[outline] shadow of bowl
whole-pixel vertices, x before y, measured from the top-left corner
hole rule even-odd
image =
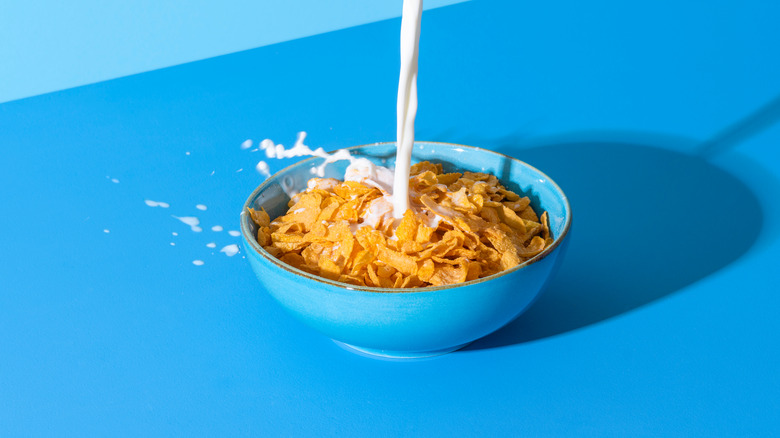
[[[577,217],[566,259],[546,291],[528,311],[504,328],[468,346],[463,350],[473,350],[500,347],[548,337],[581,328],[632,310],[673,293],[713,273],[735,261],[755,243],[762,228],[763,214],[758,198],[737,178],[699,157],[659,148],[631,144],[593,142],[560,144],[526,149],[504,151],[542,169],[558,182],[568,195]]]

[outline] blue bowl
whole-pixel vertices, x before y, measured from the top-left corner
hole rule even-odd
[[[456,285],[415,289],[390,289],[347,285],[310,274],[283,263],[263,250],[255,241],[256,227],[247,213],[247,208],[264,208],[273,218],[286,213],[289,191],[304,191],[312,169],[324,161],[320,158],[305,159],[271,176],[250,195],[241,214],[241,229],[246,256],[261,285],[286,309],[301,320],[347,348],[370,355],[394,358],[420,358],[451,352],[502,327],[520,315],[538,296],[558,267],[564,254],[572,219],[569,201],[559,187],[545,174],[523,162],[501,154],[474,147],[442,143],[416,142],[411,163],[428,160],[442,163],[446,172],[470,170],[493,173],[510,189],[530,197],[532,207],[538,212],[543,210],[548,212],[554,243],[537,256],[516,267],[488,277]],[[396,150],[395,143],[380,143],[349,148],[351,155],[367,158],[380,165],[393,167]],[[337,162],[327,166],[325,176],[342,179],[348,162]]]

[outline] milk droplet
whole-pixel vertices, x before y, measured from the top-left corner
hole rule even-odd
[[[247,149],[251,147],[253,143],[251,139],[246,139],[241,145],[241,149]]]
[[[202,228],[198,226],[200,222],[198,218],[196,217],[183,217],[171,216],[174,217],[174,218],[191,227],[192,231],[197,232],[203,231],[202,230]]]
[[[232,231],[228,231],[229,235],[230,235],[234,237],[240,236],[240,232],[239,231],[231,230]]]
[[[232,244],[224,247],[220,250],[220,252],[224,252],[228,257],[232,257],[233,256],[239,252],[239,248],[236,244]]]
[[[205,245],[210,248],[214,248],[216,247],[216,243],[212,242]]]
[[[197,266],[201,266],[205,263],[201,260],[193,260],[192,263]]]
[[[265,139],[260,143],[259,148],[259,149],[264,150],[268,149],[269,147],[272,148],[274,147],[274,142],[269,139]]]
[[[104,229],[103,232],[107,234],[110,233],[110,230],[106,229]]]
[[[270,169],[268,164],[264,161],[259,161],[256,166],[256,170],[261,174],[267,177],[270,176]]]
[[[178,233],[176,232],[172,232],[173,237],[174,236],[178,236]]]
[[[111,181],[113,183],[119,183],[120,181],[116,178],[112,178]]]
[[[207,206],[202,204],[195,205],[197,209],[203,211],[207,210]]]
[[[212,231],[219,232],[223,230],[223,227],[219,225],[216,225],[211,228]]]
[[[145,204],[150,207],[154,207],[169,208],[170,206],[168,203],[149,200],[145,200]]]

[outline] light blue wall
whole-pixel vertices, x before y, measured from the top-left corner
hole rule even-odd
[[[401,11],[402,0],[265,0],[255,1],[229,0],[143,0],[123,1],[81,0],[69,2],[57,2],[50,0],[2,0],[0,4],[0,102],[12,100],[248,49],[399,16]],[[459,3],[465,0],[425,0],[426,9]]]

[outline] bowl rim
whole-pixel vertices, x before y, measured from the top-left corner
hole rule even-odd
[[[563,230],[560,235],[555,237],[552,244],[534,257],[509,269],[481,278],[461,283],[441,286],[432,286],[417,288],[386,288],[354,285],[324,278],[301,270],[285,263],[270,254],[258,244],[255,237],[250,231],[248,209],[260,193],[275,180],[277,176],[291,169],[322,158],[313,156],[296,162],[276,172],[265,179],[249,196],[243,206],[240,216],[240,227],[243,239],[258,254],[270,262],[292,274],[327,285],[351,291],[358,291],[376,293],[424,293],[470,286],[493,280],[513,273],[542,260],[552,253],[563,241],[568,234],[572,224],[572,211],[568,198],[559,185],[546,174],[535,167],[523,161],[503,153],[479,147],[446,142],[427,141],[415,140],[414,144],[429,144],[449,147],[464,148],[496,155],[512,160],[537,172],[560,194],[567,214]],[[348,151],[373,147],[396,145],[395,141],[364,144],[336,149]]]

